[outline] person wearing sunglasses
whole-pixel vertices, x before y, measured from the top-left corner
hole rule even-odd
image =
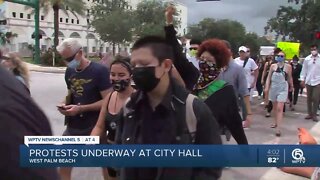
[[[310,51],[311,49],[311,55],[305,58],[300,76],[301,84],[302,88],[306,87],[307,89],[307,95],[308,113],[307,117],[304,118],[308,120],[311,119],[316,122],[318,122],[317,116],[317,112],[319,104],[320,94],[320,70],[319,72],[320,66],[320,56],[318,52],[318,46],[316,45],[312,45]]]
[[[275,61],[278,63],[271,65],[270,69],[266,83],[265,90],[267,92],[269,92],[269,100],[272,101],[274,113],[275,114],[274,118],[274,122],[271,126],[271,128],[276,128],[276,133],[274,134],[278,137],[282,136],[281,135],[281,125],[283,117],[283,108],[288,98],[288,92],[291,92],[293,88],[292,72],[292,68],[290,64],[286,64],[285,61],[285,56],[284,52],[280,51],[279,53],[275,55]]]
[[[57,48],[57,50],[61,56],[65,59],[68,67],[65,73],[65,79],[68,90],[68,94],[64,102],[57,106],[58,111],[65,116],[65,121],[66,129],[63,134],[67,136],[86,136],[90,135],[93,128],[94,128],[97,121],[103,100],[107,95],[111,86],[109,72],[107,68],[99,63],[93,62],[86,58],[82,46],[78,40],[73,38],[66,38]],[[63,180],[70,180],[72,168],[68,168],[60,168],[60,175]]]

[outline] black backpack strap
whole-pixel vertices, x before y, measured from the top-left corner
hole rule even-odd
[[[243,67],[244,69],[246,65],[249,59],[250,58],[246,58],[244,61]]]
[[[175,118],[177,126],[176,127],[176,143],[179,144],[189,144],[193,143],[193,135],[190,133],[186,117],[187,107],[187,101],[186,103],[187,98],[188,97],[181,102],[173,101],[175,110]]]
[[[194,112],[193,106],[193,102],[196,97],[195,95],[189,94],[186,100],[186,118],[185,118],[189,133],[190,133],[192,139],[192,143],[196,142],[195,141],[195,139],[197,124],[197,119]]]

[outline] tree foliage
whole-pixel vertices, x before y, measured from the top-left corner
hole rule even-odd
[[[78,17],[78,15],[84,16],[86,7],[84,1],[74,0],[40,0],[39,3],[40,3],[40,7],[43,13],[43,14],[47,15],[50,11],[50,9],[52,9],[54,13],[54,47],[56,47],[58,45],[59,41],[58,42],[59,32],[59,10],[61,10],[66,14],[69,16],[70,12],[71,13],[77,17]]]
[[[69,16],[70,13],[77,17],[79,15],[83,16],[85,13],[86,6],[84,2],[85,1],[73,0],[40,0],[39,3],[40,3],[40,7],[45,15],[47,15],[53,7],[57,7]]]
[[[169,5],[168,2],[164,2],[160,0],[144,0],[139,3],[138,2],[137,8],[134,13],[135,15],[136,22],[135,31],[135,35],[139,37],[142,37],[148,35],[164,35],[164,31],[163,28],[165,25],[165,16],[164,14],[168,5]],[[174,21],[175,23],[175,27],[178,27],[180,24],[180,20],[176,17]],[[175,16],[177,17],[179,14],[179,12],[176,12]]]
[[[231,45],[232,50],[234,53],[238,52],[238,47],[245,45],[251,48],[252,55],[257,55],[259,51],[261,45],[273,45],[265,38],[261,38],[255,33],[247,33],[245,28],[240,22],[225,19],[223,20],[216,20],[212,18],[205,18],[197,24],[191,25],[189,28],[189,32],[187,37],[197,39],[202,41],[206,39],[217,38],[229,41]]]
[[[114,52],[115,48],[115,44],[124,44],[132,40],[134,24],[133,12],[130,9],[128,3],[124,0],[113,0],[111,1],[105,1],[97,3],[93,6],[91,10],[92,14],[91,14],[93,18],[91,24],[94,28],[96,33],[98,33],[102,41],[112,43]]]
[[[302,42],[302,50],[306,50],[312,44],[317,43],[317,39],[315,37],[315,32],[320,30],[320,10],[319,12],[320,5],[320,1],[316,1],[316,4],[312,1],[307,1],[302,4],[301,9],[295,9],[291,7],[287,7],[281,6],[277,12],[276,17],[269,19],[265,28],[266,33],[270,32],[275,34],[277,39],[281,37],[281,41],[287,41]]]
[[[95,29],[95,30],[100,36],[101,40],[107,42],[111,42],[113,45],[118,44],[122,44],[133,41],[132,37],[142,37],[148,35],[163,35],[164,33],[163,27],[165,26],[165,16],[164,14],[168,4],[162,1],[158,0],[144,0],[139,3],[136,10],[132,10],[126,0],[108,0],[110,1],[96,2],[91,10],[91,14],[93,18],[91,24]],[[176,26],[180,24],[180,21],[175,17],[175,24]],[[174,14],[178,16],[178,13]]]

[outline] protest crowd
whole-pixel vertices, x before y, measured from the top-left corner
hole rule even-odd
[[[87,59],[82,46],[77,39],[67,38],[57,47],[57,51],[64,59],[67,65],[65,80],[68,94],[60,96],[64,101],[57,105],[57,110],[65,116],[65,130],[62,136],[100,136],[100,144],[192,144],[217,145],[225,143],[222,137],[226,136],[228,141],[232,136],[238,145],[249,145],[245,130],[252,128],[252,124],[256,123],[252,116],[255,113],[251,107],[254,92],[258,90],[258,98],[262,100],[265,106],[265,117],[274,119],[269,128],[274,128],[274,136],[279,137],[286,136],[281,129],[286,125],[283,119],[285,111],[294,111],[301,91],[306,87],[308,115],[304,119],[311,121],[318,122],[317,112],[319,107],[320,95],[320,58],[317,45],[310,46],[310,55],[301,62],[298,56],[287,60],[285,51],[275,47],[273,54],[255,59],[251,58],[250,47],[244,45],[238,48],[237,57],[233,56],[230,43],[226,40],[213,38],[200,41],[194,37],[188,45],[179,42],[174,27],[174,8],[170,5],[165,13],[166,23],[164,29],[165,37],[155,36],[142,37],[133,44],[130,55],[118,55],[107,59],[114,59],[105,65]],[[17,144],[11,144],[4,136],[0,136],[1,141],[8,148],[17,147],[24,135],[52,135],[49,123],[45,116],[30,97],[28,70],[16,54],[1,54],[0,83],[0,114],[1,120],[9,119],[1,128],[1,132],[17,140]],[[104,178],[114,180],[173,180],[219,179],[224,168],[124,168],[102,167]],[[71,180],[72,167],[60,167],[57,172],[54,168],[32,169],[20,169],[16,166],[19,160],[9,164],[6,171],[2,170],[3,162],[0,169],[0,179],[52,179]],[[318,168],[282,168],[283,171],[311,178]],[[299,140],[301,144],[318,144],[305,129],[299,128]],[[5,156],[1,161],[8,162],[11,156]],[[19,156],[17,150],[10,155]],[[0,150],[1,154],[6,152],[5,148]]]

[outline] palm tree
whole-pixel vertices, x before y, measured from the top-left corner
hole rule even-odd
[[[0,33],[0,45],[6,45],[4,44],[10,43],[11,39],[18,36],[16,33],[8,32],[5,33],[1,32]]]
[[[40,8],[42,8],[42,12],[46,15],[50,12],[50,9],[53,9],[54,15],[54,47],[56,47],[59,43],[59,38],[58,40],[59,34],[59,10],[61,10],[67,14],[69,17],[69,13],[71,13],[77,17],[77,15],[79,15],[83,16],[85,13],[86,6],[83,0],[41,0],[39,2],[40,4]]]

